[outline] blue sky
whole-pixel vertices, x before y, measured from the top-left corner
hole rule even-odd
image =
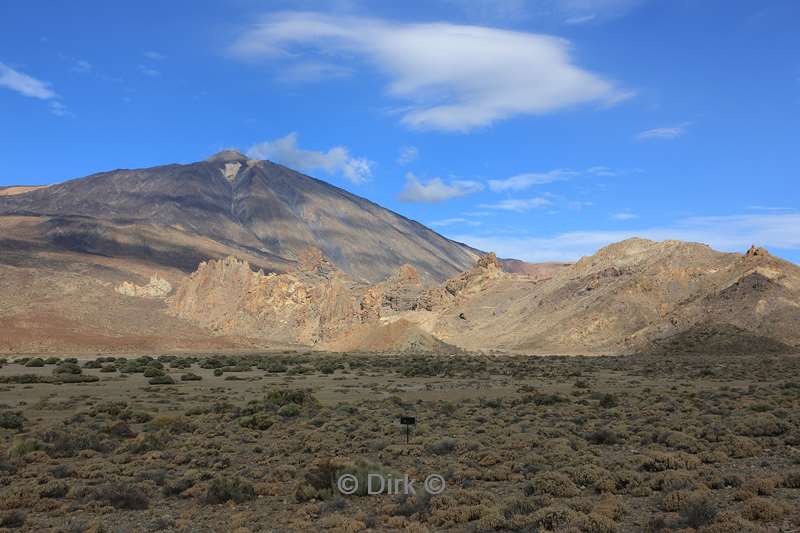
[[[576,259],[608,243],[631,236],[696,240],[724,250],[743,251],[752,243],[764,245],[777,254],[800,263],[800,31],[800,3],[793,1],[693,0],[431,0],[426,2],[302,1],[49,2],[28,0],[4,3],[0,29],[0,185],[52,183],[104,170],[200,160],[223,148],[236,147],[256,157],[275,160],[319,177],[428,225],[446,235],[501,255],[535,261]]]

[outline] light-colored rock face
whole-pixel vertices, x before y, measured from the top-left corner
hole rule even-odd
[[[153,275],[145,286],[139,286],[129,281],[124,282],[115,288],[116,292],[126,296],[149,298],[165,298],[172,290],[172,285],[166,280],[157,275]]]
[[[283,274],[266,273],[252,270],[249,264],[232,256],[219,261],[204,262],[189,279],[178,287],[174,297],[170,299],[170,308],[177,316],[194,321],[221,333],[242,335],[256,338],[265,337],[285,342],[313,345],[333,336],[342,328],[360,321],[355,291],[349,290],[353,282],[340,272],[299,271]]]
[[[176,291],[169,303],[172,313],[223,334],[269,339],[286,343],[338,347],[354,347],[360,342],[367,343],[375,349],[386,347],[399,348],[398,343],[426,344],[433,348],[444,346],[411,323],[385,328],[380,322],[382,318],[410,310],[422,288],[418,272],[413,267],[405,266],[387,280],[371,286],[359,284],[338,270],[317,249],[306,249],[298,256],[298,267],[294,272],[278,274],[253,271],[248,263],[232,257],[204,263]],[[385,343],[378,342],[379,331],[392,333]]]
[[[226,163],[221,171],[224,177],[229,181],[234,182],[242,166],[241,162],[234,162],[232,163]]]

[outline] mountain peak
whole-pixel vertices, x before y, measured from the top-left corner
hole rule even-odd
[[[236,149],[227,149],[221,151],[206,159],[207,162],[245,162],[250,159]]]

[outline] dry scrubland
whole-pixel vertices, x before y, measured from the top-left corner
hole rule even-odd
[[[177,356],[81,360],[18,358],[4,360],[0,373],[0,526],[33,531],[281,531],[323,529],[342,531],[692,531],[800,531],[800,358],[789,356],[717,357],[694,356],[605,358],[380,356],[287,353],[233,357]],[[420,481],[433,472],[445,475],[449,487],[439,496],[340,496],[331,481],[344,472],[363,478],[367,472],[404,473]],[[399,415],[416,415],[418,424],[410,445],[405,445]]]

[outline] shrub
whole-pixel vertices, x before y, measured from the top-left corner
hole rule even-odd
[[[269,373],[283,373],[288,370],[288,366],[278,361],[271,361],[258,367],[262,369]]]
[[[535,393],[523,396],[521,400],[522,403],[531,403],[538,406],[549,406],[568,401],[557,394],[551,394]]]
[[[428,448],[431,453],[438,455],[444,455],[452,453],[456,448],[456,442],[453,438],[446,437],[430,445]]]
[[[195,481],[189,477],[185,477],[170,481],[166,481],[163,486],[162,493],[166,496],[174,496],[182,493],[195,485]]]
[[[152,378],[165,376],[165,372],[158,368],[149,366],[145,368],[143,373],[144,377],[148,378]]]
[[[181,381],[198,381],[202,380],[202,377],[193,373],[186,373],[181,376]]]
[[[567,498],[576,496],[581,492],[568,476],[559,472],[543,472],[535,476],[530,484],[525,488],[525,492],[529,495],[542,495],[544,494],[559,498]]]
[[[223,371],[221,368],[215,368],[213,371],[213,375],[217,377],[218,377],[222,376],[224,372]]]
[[[219,504],[231,501],[238,503],[242,503],[251,500],[255,498],[255,490],[252,484],[245,481],[238,477],[215,478],[208,488],[204,501],[208,504]]]
[[[719,511],[718,507],[708,495],[698,495],[700,496],[690,497],[686,503],[681,507],[679,515],[681,524],[696,529],[709,525],[714,521]]]
[[[239,425],[246,428],[256,430],[263,431],[269,429],[274,424],[274,420],[268,415],[261,413],[260,413],[249,416],[245,416],[239,419]]]
[[[82,369],[77,363],[73,362],[67,362],[65,361],[57,365],[53,370],[53,375],[61,375],[66,374],[77,375],[82,374]]]
[[[26,367],[42,367],[45,365],[45,361],[43,359],[36,357],[37,358],[32,358],[28,360],[25,364]]]
[[[45,450],[50,457],[74,457],[79,451],[87,449],[97,451],[105,451],[105,447],[99,434],[88,431],[71,431],[49,430],[40,435],[40,440],[46,444]]]
[[[35,439],[26,439],[24,440],[18,441],[9,448],[8,455],[11,457],[22,457],[30,453],[41,450],[44,448],[41,442]]]
[[[136,454],[147,453],[153,451],[159,451],[165,449],[169,444],[171,438],[167,432],[149,432],[147,433],[141,433],[134,439],[128,442],[123,450]]]
[[[292,403],[279,407],[278,413],[280,416],[287,417],[294,417],[299,414],[301,409],[299,405]]]
[[[599,401],[599,406],[605,408],[612,408],[618,406],[618,401],[616,397],[612,394],[604,394]]]
[[[21,511],[14,511],[6,512],[0,515],[0,527],[9,529],[22,527],[25,523],[25,516]]]
[[[783,487],[787,488],[796,489],[800,489],[800,471],[794,471],[786,474],[784,478],[782,483]]]
[[[96,500],[105,502],[117,509],[132,510],[144,510],[148,508],[149,500],[145,492],[138,486],[118,481],[104,485],[95,490],[94,496]]]
[[[6,412],[2,411],[4,412],[0,412],[0,428],[20,431],[24,428],[25,419],[20,413],[12,412]]]
[[[532,515],[533,523],[537,527],[548,530],[555,530],[565,526],[577,518],[578,514],[573,510],[563,506],[549,506],[538,510]]]
[[[781,506],[763,498],[753,498],[744,503],[741,513],[743,517],[751,521],[770,522],[777,520],[783,515],[783,509]]]
[[[586,440],[593,444],[600,445],[613,445],[620,442],[620,436],[616,433],[607,429],[601,429],[590,433],[586,436]]]
[[[153,377],[148,380],[148,384],[153,385],[174,385],[175,383],[174,379],[171,376],[164,375],[160,376]]]
[[[66,483],[59,481],[52,481],[45,484],[39,491],[40,497],[45,498],[62,498],[67,495],[69,491],[69,487]]]
[[[173,434],[190,433],[195,431],[198,427],[189,419],[182,416],[163,416],[154,419],[148,423],[148,430],[153,431],[158,431],[162,430]]]
[[[678,470],[685,469],[690,470],[698,467],[701,462],[696,456],[681,452],[670,453],[660,452],[655,452],[645,459],[642,466],[642,469],[649,472],[662,472],[668,470]]]

